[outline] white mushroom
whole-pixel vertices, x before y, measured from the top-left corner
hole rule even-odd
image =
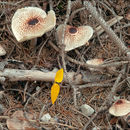
[[[90,59],[92,60],[87,60],[86,63],[90,65],[97,65],[95,66],[102,64],[103,64],[103,59]]]
[[[124,99],[120,99],[118,100],[110,107],[109,112],[111,114],[115,116],[123,116],[128,114],[129,112],[130,114],[130,101]]]
[[[54,27],[56,23],[56,21],[55,12],[52,10],[48,12],[48,16],[45,11],[40,8],[36,7],[24,7],[26,8],[22,8],[17,10],[12,18],[11,28],[12,28],[13,33],[16,38],[18,42],[22,42],[28,40],[38,37],[42,36],[45,33],[49,31],[54,28]]]
[[[101,65],[102,63],[103,65],[104,60],[102,59],[90,59],[92,60],[87,60],[86,63],[90,65],[97,66]],[[98,71],[102,69],[96,68],[92,68],[90,67],[88,68],[92,71]]]
[[[93,31],[92,27],[88,26],[72,27],[74,26],[67,25],[65,29],[64,43],[65,45],[65,51],[69,51],[81,46],[85,45],[92,36],[93,35]],[[62,34],[64,25],[62,24],[58,26],[57,30],[57,34],[58,42],[61,42],[62,38]]]

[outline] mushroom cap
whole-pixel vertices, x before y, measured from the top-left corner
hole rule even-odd
[[[87,60],[86,63],[90,65],[98,65],[103,64],[103,59],[90,59],[92,60]]]
[[[0,56],[2,56],[6,54],[6,52],[4,48],[0,45]]]
[[[81,46],[82,46],[87,43],[90,38],[91,38],[93,34],[93,30],[92,27],[88,26],[85,26],[75,27],[68,25],[66,25],[64,38],[65,50],[65,51],[69,51]],[[62,34],[64,26],[63,24],[62,24],[58,26],[57,30],[57,34],[58,42],[61,42],[62,38]]]
[[[129,113],[130,111],[130,101],[124,99],[120,99],[116,101],[109,109],[109,113],[115,116],[123,116]]]
[[[40,8],[36,7],[24,7],[26,8],[22,8],[17,10],[12,18],[12,22],[11,25],[12,31],[18,42],[22,42],[28,40],[38,37],[42,36],[45,33],[51,30],[55,26],[56,22],[55,12],[52,10],[49,11],[48,14],[48,16],[45,11]]]

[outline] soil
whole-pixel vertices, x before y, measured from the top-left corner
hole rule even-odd
[[[64,58],[67,72],[74,72],[77,74],[85,74],[83,75],[93,74],[97,76],[102,74],[102,78],[98,81],[95,79],[89,82],[75,86],[79,86],[91,84],[90,86],[82,89],[78,89],[76,95],[76,101],[77,105],[75,107],[74,98],[74,91],[72,83],[66,83],[60,84],[61,87],[59,95],[54,105],[51,104],[51,87],[54,82],[38,81],[11,81],[7,78],[0,83],[0,103],[2,106],[0,113],[0,125],[3,130],[8,130],[6,121],[16,110],[21,110],[32,113],[35,117],[33,122],[29,122],[37,129],[47,129],[66,130],[77,129],[97,130],[99,129],[104,130],[109,129],[116,130],[114,129],[125,130],[130,129],[130,127],[126,122],[122,122],[121,117],[115,117],[109,114],[109,108],[115,100],[107,97],[109,94],[113,94],[112,97],[126,99],[130,101],[130,66],[127,57],[111,39],[108,34],[104,31],[100,36],[95,33],[89,41],[89,46],[85,45],[68,52],[64,53],[65,57]],[[2,71],[6,68],[15,69],[20,69],[28,70],[33,69],[51,71],[56,68],[59,69],[63,66],[63,57],[60,51],[56,51],[53,45],[60,49],[56,36],[56,29],[60,24],[64,24],[66,18],[67,6],[66,0],[19,0],[0,0],[0,43],[6,51],[6,55],[0,57],[1,64],[5,61],[9,61],[1,71]],[[11,29],[11,20],[16,10],[27,6],[34,6],[39,7],[48,12],[51,6],[56,14],[56,25],[54,29],[46,33],[41,37],[37,38],[37,45],[33,47],[30,46],[30,40],[20,43],[15,38]],[[115,23],[111,28],[124,43],[129,50],[130,45],[130,30],[129,26],[130,18],[130,7],[129,9],[130,1],[128,0],[108,0],[104,1],[98,0],[89,2],[91,2],[96,8],[99,14],[100,14],[106,22],[116,16],[123,16],[122,20]],[[68,24],[76,27],[88,25],[95,29],[99,24],[88,11],[84,10],[78,12],[72,17],[73,12],[83,7],[82,1],[78,0],[77,3],[72,0],[72,8],[67,25]],[[109,63],[128,61],[127,64],[121,64],[118,66],[109,66],[102,70],[92,70],[77,63],[71,61],[66,57],[68,56],[83,63],[91,59],[100,58]],[[96,115],[94,118],[93,116],[87,117],[80,111],[80,105],[87,104],[94,108]],[[53,119],[53,123],[42,123],[39,119],[40,115],[46,114],[49,113]],[[112,93],[112,88],[117,81],[116,90]],[[120,73],[121,75],[120,79],[117,83]],[[122,72],[125,66],[125,72]],[[108,83],[108,86],[103,85]],[[90,121],[90,124],[86,124]]]

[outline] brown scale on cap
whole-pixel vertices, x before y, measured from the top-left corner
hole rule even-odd
[[[30,19],[27,23],[29,24],[27,25],[31,25],[34,26],[35,25],[40,21],[36,18],[32,18],[34,19]]]
[[[77,28],[75,27],[70,27],[69,30],[70,35],[71,34],[75,34],[77,32]]]
[[[123,104],[123,101],[121,100],[119,100],[114,104],[119,105]]]
[[[30,16],[21,26],[24,26],[20,28],[24,29],[21,31],[21,35],[24,35],[22,34],[28,31],[29,33],[29,30],[31,34],[32,33],[40,31],[42,27],[45,22],[45,17],[44,19],[40,17],[35,17],[31,16],[33,17]]]

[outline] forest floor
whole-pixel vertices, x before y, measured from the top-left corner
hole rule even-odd
[[[109,36],[104,30],[99,36],[95,31],[92,38],[89,41],[89,46],[85,45],[68,52],[64,52],[56,51],[56,48],[60,48],[56,38],[56,28],[61,24],[65,24],[67,9],[67,4],[66,0],[18,0],[0,0],[0,43],[6,51],[6,55],[0,57],[0,58],[0,76],[5,69],[36,70],[50,72],[55,69],[58,69],[66,67],[66,72],[74,72],[75,76],[81,74],[84,82],[81,82],[77,84],[71,83],[64,83],[60,84],[61,87],[59,95],[54,105],[51,104],[51,87],[54,82],[42,81],[32,81],[28,80],[22,81],[11,81],[9,75],[0,78],[1,82],[0,86],[0,129],[6,130],[11,129],[9,125],[7,126],[9,119],[13,118],[13,113],[19,110],[23,111],[25,116],[24,121],[29,123],[30,130],[33,129],[54,129],[58,130],[63,129],[63,130],[80,129],[95,130],[102,129],[100,130],[113,129],[126,130],[130,128],[126,122],[122,122],[121,117],[113,117],[108,111],[110,106],[118,99],[126,99],[130,101],[130,64],[127,56],[113,40]],[[56,14],[56,25],[54,29],[46,33],[41,37],[37,38],[37,45],[33,47],[30,46],[30,40],[20,43],[16,39],[13,34],[11,28],[11,20],[16,10],[28,6],[34,6],[39,7],[48,12],[52,7]],[[124,42],[129,51],[130,43],[130,7],[130,0],[95,0],[97,1],[92,0],[91,3],[106,22],[114,18],[115,18],[115,22],[111,27],[112,29],[123,42]],[[73,0],[71,4],[71,10],[67,24],[72,25],[77,27],[85,25],[91,26],[94,30],[100,25],[96,21],[91,13],[85,9],[79,10],[84,7],[82,1],[76,2]],[[106,64],[106,67],[94,70],[87,66],[85,61],[97,58],[103,59]],[[80,109],[80,105],[87,104],[93,108],[95,112],[90,117],[86,116]],[[42,116],[48,112],[52,118],[49,122],[44,122],[40,120]],[[19,124],[20,122],[13,120],[12,127]],[[122,20],[116,20],[116,15],[122,16]],[[28,113],[33,115],[33,119],[27,119],[30,117],[25,114]],[[24,128],[24,130],[29,130],[29,128]],[[116,88],[113,93],[113,87]],[[1,67],[3,63],[5,67]],[[21,125],[23,120],[21,118]]]

